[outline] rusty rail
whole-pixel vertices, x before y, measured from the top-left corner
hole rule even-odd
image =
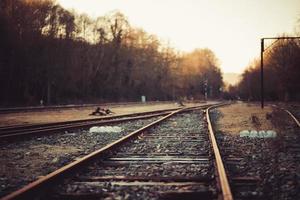
[[[288,113],[290,116],[298,126],[299,127],[300,127],[300,123],[298,119],[288,110],[284,108],[278,106],[274,104],[270,105],[276,108],[280,109]]]
[[[32,198],[32,195],[36,194],[43,190],[47,186],[52,183],[69,174],[83,165],[97,157],[102,156],[106,153],[112,149],[117,147],[125,142],[157,124],[162,121],[170,117],[175,114],[184,111],[190,108],[183,108],[172,112],[169,114],[143,127],[137,130],[132,132],[125,136],[109,144],[104,147],[89,154],[63,167],[37,180],[12,193],[8,195],[1,198],[1,200],[22,199],[28,199]]]
[[[25,186],[24,187],[1,198],[1,200],[24,199],[32,199],[33,195],[41,194],[45,190],[46,190],[49,185],[57,182],[66,176],[71,174],[73,172],[86,164],[91,161],[102,156],[104,156],[111,150],[123,144],[127,141],[135,137],[139,134],[148,129],[152,127],[166,119],[180,112],[183,112],[201,108],[206,108],[211,105],[204,105],[200,106],[190,107],[180,109],[173,111],[165,116],[137,130],[132,132],[125,136],[107,145],[106,146],[70,163],[63,167]]]
[[[224,200],[232,200],[233,198],[233,196],[230,187],[226,172],[224,166],[220,153],[217,143],[212,126],[209,114],[209,110],[218,106],[221,106],[219,105],[215,106],[210,106],[210,107],[206,109],[206,116],[208,124],[209,134],[212,145],[212,146],[214,153],[217,170],[217,176],[219,185],[221,189],[222,194],[221,198]],[[225,105],[227,104],[222,104]]]
[[[298,119],[288,110],[286,109],[282,109],[289,114],[298,126],[299,127],[300,127],[300,123]]]

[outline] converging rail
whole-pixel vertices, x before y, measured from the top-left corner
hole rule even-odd
[[[288,113],[292,118],[298,126],[299,127],[300,127],[300,123],[298,119],[289,111],[285,109],[283,110]]]
[[[280,109],[285,111],[285,112],[289,114],[289,115],[297,125],[299,127],[300,127],[300,123],[296,116],[292,114],[289,110],[286,109],[273,104],[272,106]]]
[[[133,139],[146,138],[148,142],[147,144],[153,144],[154,140],[150,138],[157,137],[164,137],[164,139],[170,138],[172,145],[172,139],[179,139],[179,141],[173,141],[181,144],[185,141],[197,146],[198,148],[204,145],[196,144],[203,139],[200,138],[209,137],[212,146],[213,152],[212,154],[214,159],[216,170],[218,172],[216,181],[219,185],[221,189],[219,196],[222,199],[228,200],[233,199],[224,168],[214,135],[209,115],[209,110],[222,104],[218,104],[207,108],[209,106],[201,106],[179,109],[167,114],[161,118],[113,142],[108,145],[85,156],[37,180],[14,192],[2,198],[2,200],[19,199],[26,199],[31,198],[36,195],[47,189],[48,186],[52,186],[68,176],[90,163],[96,161],[95,158],[100,159],[100,160],[106,158],[106,163],[116,162],[114,164],[126,162],[161,163],[161,162],[194,163],[198,163],[209,162],[210,158],[196,156],[195,158],[175,157],[169,156],[157,157],[137,157],[135,156],[127,158],[123,157],[112,157],[107,160],[107,156],[109,155],[118,148],[121,147],[121,152],[127,152],[124,144]],[[156,135],[153,133],[149,135],[140,136],[140,134],[145,133],[150,128],[155,126],[164,120],[168,119],[176,114],[188,111],[196,110],[198,109],[206,109],[206,116],[209,132],[209,136],[202,135],[204,136],[194,134],[190,136],[186,135],[180,139],[177,135],[171,137],[168,134],[164,136]],[[162,180],[163,185],[173,184],[172,180],[178,185],[194,184],[202,182],[206,184],[207,181],[211,182],[211,180],[199,177],[198,178],[180,177],[152,177],[152,179],[145,177],[135,177],[111,176],[96,177],[97,180],[106,181],[115,180],[120,181],[124,180],[129,181],[140,181],[140,184],[152,185],[147,181],[151,180],[154,185],[160,185]],[[196,155],[195,152],[190,152],[193,154],[188,153],[187,155]],[[144,146],[142,141],[136,143]],[[204,154],[200,150],[199,155]],[[203,151],[208,151],[209,147],[208,148]],[[155,141],[161,141],[156,139]]]

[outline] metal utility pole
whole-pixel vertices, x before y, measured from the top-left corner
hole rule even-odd
[[[264,81],[263,61],[264,44],[264,38],[262,38],[261,41],[261,107],[263,110],[264,106],[264,83],[263,79]]]
[[[291,40],[296,39],[300,39],[300,37],[270,37],[266,38],[261,38],[261,107],[263,110],[264,106],[264,77],[263,64],[264,66],[263,59],[263,55],[264,51],[271,47],[271,46],[277,42],[277,41],[286,39]],[[264,48],[264,40],[276,40],[275,42],[270,45],[270,46],[265,49]]]
[[[208,81],[207,78],[204,82],[205,88],[204,87],[205,91],[205,99],[207,102],[208,96]]]

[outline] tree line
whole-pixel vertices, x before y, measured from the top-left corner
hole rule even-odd
[[[47,104],[86,103],[105,101],[138,101],[143,94],[150,100],[171,100],[186,97],[192,99],[201,99],[206,95],[210,97],[219,97],[223,84],[222,77],[217,58],[210,49],[198,49],[190,53],[180,53],[160,40],[154,35],[148,33],[141,29],[131,26],[127,18],[121,12],[112,12],[95,19],[91,18],[85,14],[80,14],[65,9],[55,2],[50,0],[0,0],[0,88],[1,92],[0,105],[4,106],[13,105],[36,105],[42,100]]]
[[[272,45],[267,48],[264,53],[264,96],[266,100],[275,101],[299,101],[300,99],[300,39],[281,39],[272,41]],[[241,80],[237,86],[233,87],[234,86],[229,87],[229,92],[232,97],[239,97],[245,100],[253,100],[255,101],[260,100],[260,83],[261,79],[260,74],[260,59],[255,59],[242,74]]]

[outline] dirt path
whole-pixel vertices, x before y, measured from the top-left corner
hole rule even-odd
[[[272,124],[270,119],[267,119],[271,114],[273,110],[271,107],[267,106],[262,110],[259,105],[254,104],[250,104],[240,102],[227,106],[222,107],[218,109],[221,115],[217,124],[217,130],[221,130],[225,133],[234,134],[234,135],[238,134],[243,130],[273,130],[274,128]]]

